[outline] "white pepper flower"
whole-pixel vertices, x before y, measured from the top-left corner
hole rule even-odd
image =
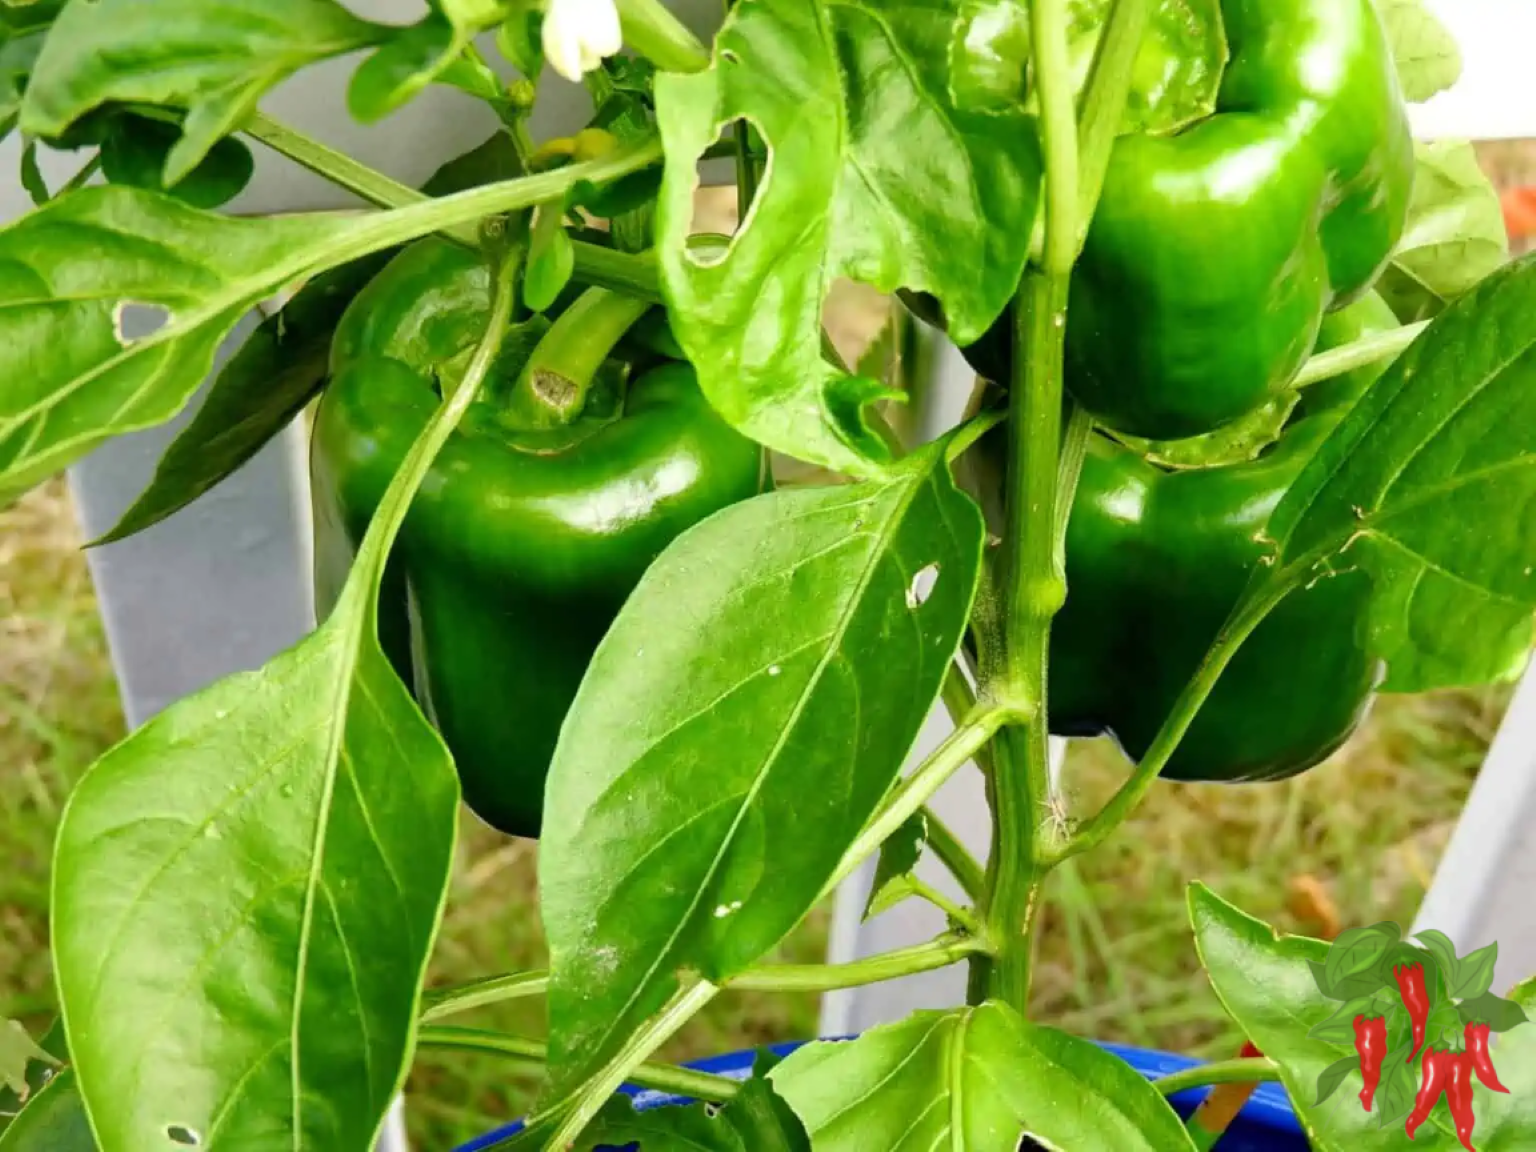
[[[579,82],[584,74],[598,67],[603,59],[620,51],[623,43],[620,20],[614,0],[549,0],[542,27],[542,41],[546,60],[557,73],[570,80]]]

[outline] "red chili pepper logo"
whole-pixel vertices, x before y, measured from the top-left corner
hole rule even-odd
[[[1411,1065],[1417,1057],[1424,1044],[1430,1007],[1425,981],[1425,974],[1422,962],[1409,965],[1394,966],[1393,972],[1399,987],[1403,1005],[1409,1014],[1413,1036],[1413,1047],[1406,1062]]]
[[[1387,1049],[1387,1020],[1383,1017],[1369,1018],[1360,1014],[1353,1022],[1356,1036],[1355,1047],[1359,1056],[1364,1085],[1359,1095],[1364,1111],[1372,1111],[1374,1096],[1379,1083],[1382,1065]]]

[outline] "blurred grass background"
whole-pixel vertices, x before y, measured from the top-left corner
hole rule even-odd
[[[1382,700],[1358,736],[1333,761],[1296,781],[1261,787],[1162,785],[1125,831],[1101,851],[1056,873],[1044,908],[1035,990],[1037,1016],[1083,1035],[1218,1057],[1235,1054],[1239,1039],[1197,968],[1184,909],[1184,886],[1195,877],[1282,930],[1327,935],[1354,924],[1412,918],[1507,702],[1507,688]],[[73,782],[124,731],[110,663],[66,488],[57,480],[0,513],[0,1014],[40,1029],[55,1009],[47,951],[48,866],[53,830]],[[543,964],[543,941],[535,905],[535,845],[501,838],[466,816],[447,915],[430,979],[436,986]],[[532,1086],[494,1058],[428,1050],[421,1054],[409,1085],[411,1128],[418,1147],[440,1152],[519,1113]],[[815,996],[723,995],[663,1052],[677,1059],[812,1035],[818,1022]],[[1075,798],[1086,804],[1107,794],[1126,771],[1114,749],[1095,741],[1074,748],[1065,778]],[[1484,147],[1485,165],[1501,184],[1536,182],[1536,145]],[[524,1001],[484,1011],[462,1022],[536,1033],[543,1025],[537,1001]],[[818,911],[782,945],[776,960],[815,962],[825,948],[825,914]],[[858,341],[868,300],[854,297],[828,319],[840,341]]]

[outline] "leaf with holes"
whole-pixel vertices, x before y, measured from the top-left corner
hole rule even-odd
[[[315,216],[242,221],[203,213],[158,194],[106,186],[66,196],[0,230],[0,360],[8,386],[0,394],[0,507],[110,436],[160,423],[178,412],[206,375],[216,348],[243,315],[279,287],[323,263],[327,247],[357,229],[357,222]]]
[[[203,159],[217,141],[239,127],[265,93],[305,66],[377,43],[394,30],[359,19],[334,0],[158,0],[78,0],[62,10],[42,50],[26,92],[20,120],[25,131],[44,138],[57,137],[91,111],[106,104],[135,101],[187,108],[182,138],[168,154],[164,183],[174,185]]]
[[[952,334],[961,345],[978,338],[1003,310],[1020,280],[1037,211],[1040,162],[1032,123],[1019,108],[988,110],[958,107],[951,91],[951,35],[961,11],[957,0],[876,0],[832,5],[824,0],[741,0],[715,39],[713,67],[693,75],[662,73],[656,79],[657,119],[667,152],[658,213],[657,254],[676,332],[714,406],[745,434],[791,456],[859,476],[880,475],[888,454],[864,420],[862,407],[885,391],[875,382],[848,375],[822,359],[820,337],[822,306],[834,279],[847,276],[887,291],[902,287],[930,292],[942,301]],[[710,260],[689,249],[697,161],[727,124],[748,120],[771,149],[766,173],[743,226],[722,258]]]
[[[797,1050],[769,1075],[775,1087],[805,1124],[816,1152],[926,1152],[938,1148],[985,1152],[1016,1152],[1027,1135],[1045,1147],[1084,1152],[1192,1152],[1195,1146],[1175,1113],[1157,1091],[1125,1062],[1092,1043],[1051,1028],[1030,1024],[999,1001],[951,1012],[918,1012],[900,1023],[878,1027],[853,1042],[818,1042]]]
[[[565,724],[549,777],[540,863],[541,905],[551,952],[551,1069],[559,1091],[582,1083],[668,998],[684,969],[720,981],[745,969],[771,948],[811,909],[848,848],[895,781],[958,646],[975,592],[984,533],[979,512],[953,483],[939,445],[904,460],[887,479],[831,488],[783,490],[728,508],[680,537],[655,563],[625,605],[593,660]]]
[[[1271,516],[1267,530],[1276,546],[1273,568],[1254,585],[1257,595],[1304,583],[1325,569],[1364,568],[1376,582],[1366,634],[1371,649],[1388,664],[1387,690],[1404,692],[1511,678],[1524,666],[1530,653],[1536,596],[1536,355],[1536,258],[1527,258],[1502,270],[1443,313],[1357,404],[1302,472]]]
[[[467,390],[435,414],[386,491],[335,607],[318,631],[258,671],[227,678],[163,711],[99,760],[72,794],[59,831],[54,860],[53,949],[71,1056],[103,1152],[132,1152],[178,1142],[216,1148],[243,1141],[290,1148],[370,1148],[409,1065],[424,973],[446,894],[457,828],[458,783],[449,754],[392,670],[377,637],[377,589],[390,546],[434,454],[474,393]],[[508,288],[481,344],[480,364],[494,357],[511,307]]]
[[[328,270],[311,280],[278,313],[266,319],[221,370],[193,420],[177,436],[159,462],[150,484],[100,542],[115,540],[143,531],[192,502],[241,467],[285,427],[321,389],[326,379],[332,333],[351,300],[396,253],[392,248]],[[444,196],[484,183],[516,178],[522,172],[509,136],[499,130],[484,143],[444,165],[423,186],[427,196]]]
[[[1404,324],[1434,317],[1506,262],[1509,255],[1508,236],[1498,193],[1482,170],[1473,147],[1462,141],[1419,142],[1413,195],[1404,235],[1376,287]]]

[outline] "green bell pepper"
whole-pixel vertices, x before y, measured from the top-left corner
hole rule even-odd
[[[1261,538],[1270,515],[1301,469],[1382,369],[1375,366],[1305,388],[1278,441],[1251,461],[1176,471],[1157,466],[1101,432],[1090,440],[1065,539],[1067,598],[1052,627],[1048,708],[1052,733],[1068,736],[1112,735],[1134,760],[1143,756],[1266,554]],[[1246,781],[1282,778],[1308,770],[1336,750],[1357,727],[1384,671],[1366,649],[1364,631],[1372,588],[1363,571],[1340,571],[1288,595],[1237,651],[1162,774],[1186,781]],[[990,521],[999,522],[1007,437],[1001,428],[986,436],[965,463]],[[1374,294],[1325,320],[1318,347],[1324,350],[1397,325],[1389,308]]]
[[[641,357],[627,369],[607,354],[645,306],[596,288],[568,308],[529,356],[525,329],[514,330],[485,390],[431,468],[404,522],[383,580],[378,621],[381,644],[454,755],[467,803],[483,820],[512,835],[538,835],[546,776],[560,728],[593,653],[623,602],[655,557],[680,533],[719,509],[760,492],[767,480],[763,452],[713,414],[687,364]],[[432,238],[403,251],[355,300],[341,321],[333,344],[332,379],[315,414],[311,464],[316,536],[315,583],[321,611],[334,604],[361,539],[391,477],[440,401],[436,387],[449,387],[484,326],[489,307],[489,274],[477,255]]]
[[[1115,144],[1100,203],[1071,283],[1067,330],[1067,387],[1101,424],[1129,435],[1177,440],[1210,432],[1256,408],[1292,381],[1316,341],[1323,316],[1370,289],[1402,235],[1413,184],[1414,158],[1407,114],[1373,0],[1222,0],[1230,56],[1214,115],[1173,136],[1127,135]],[[979,373],[1006,385],[1011,379],[1011,321],[1006,317],[966,352]],[[918,314],[934,319],[931,302],[912,298]]]

